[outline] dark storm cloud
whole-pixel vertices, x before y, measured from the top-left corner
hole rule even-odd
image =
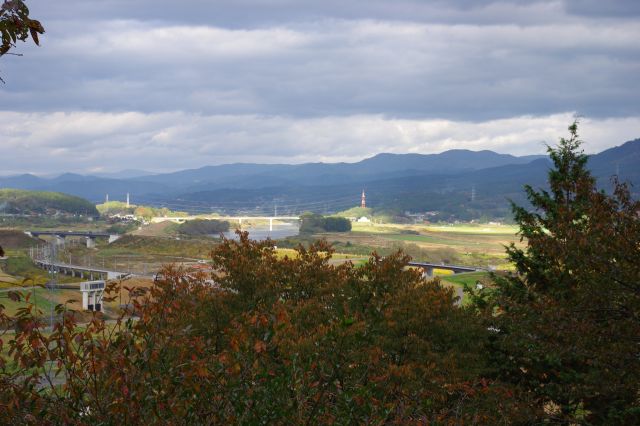
[[[626,116],[638,114],[638,39],[640,32],[634,23],[621,23],[614,27],[597,22],[524,26],[508,25],[455,25],[373,21],[346,21],[342,20],[263,28],[241,29],[152,23],[136,21],[94,21],[80,25],[52,20],[45,48],[29,48],[26,57],[6,60],[4,70],[11,83],[1,88],[3,97],[14,109],[31,110],[35,104],[42,110],[189,111],[201,113],[240,113],[309,116],[342,115],[363,113],[393,116],[481,120],[526,114],[550,114],[575,110],[589,116]]]
[[[480,23],[548,21],[567,19],[563,12],[572,15],[580,15],[628,17],[640,14],[640,3],[635,0],[395,0],[323,0],[191,0],[187,1],[165,0],[67,0],[63,2],[53,2],[45,0],[32,0],[32,8],[43,12],[52,19],[67,20],[75,16],[91,19],[134,19],[146,21],[152,20],[221,26],[229,28],[267,25],[327,19],[370,19],[427,22],[471,22]]]
[[[44,22],[47,32],[39,49],[27,43],[18,47],[25,57],[2,57],[0,72],[8,84],[0,86],[0,118],[5,126],[0,135],[18,146],[23,139],[62,161],[72,145],[87,158],[82,167],[95,168],[98,160],[124,151],[150,162],[143,167],[154,169],[169,157],[184,167],[227,161],[299,161],[325,159],[352,159],[382,151],[431,152],[452,147],[499,149],[515,153],[540,152],[542,139],[566,126],[559,121],[577,112],[589,118],[599,148],[615,125],[636,123],[640,113],[638,76],[640,71],[638,2],[582,0],[553,1],[425,0],[310,1],[290,0],[167,1],[163,0],[30,0],[32,15]],[[453,130],[457,126],[478,134],[467,137]],[[536,137],[533,124],[548,126]],[[35,163],[25,150],[23,161]],[[609,144],[621,143],[611,133]],[[634,132],[616,131],[618,137]],[[524,126],[519,133],[512,126]]]
[[[599,17],[608,16],[622,18],[634,19],[640,16],[640,2],[636,0],[569,0],[566,4],[567,11],[572,14]]]

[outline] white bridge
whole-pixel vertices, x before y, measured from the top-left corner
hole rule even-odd
[[[96,267],[77,265],[70,264],[59,262],[53,262],[46,259],[32,258],[32,259],[36,266],[46,270],[76,277],[92,280],[96,278],[103,280],[119,279],[128,276],[139,276],[128,272],[122,272],[109,270]]]
[[[158,223],[166,221],[169,221],[177,223],[183,223],[189,221],[200,219],[201,220],[212,220],[237,221],[241,227],[243,221],[258,220],[269,221],[269,230],[273,232],[273,221],[299,221],[301,217],[295,216],[184,216],[182,217],[155,217],[151,219],[151,223]]]
[[[82,237],[86,238],[86,242],[87,248],[95,248],[95,242],[97,238],[107,238],[110,244],[120,238],[120,235],[107,233],[84,231],[33,231],[25,231],[25,234],[31,237],[37,238],[44,235],[49,236],[55,236],[55,241],[57,245],[64,245],[66,237]]]

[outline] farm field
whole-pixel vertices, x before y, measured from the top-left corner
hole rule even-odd
[[[348,233],[330,233],[318,235],[333,243],[337,251],[357,252],[364,254],[375,250],[382,254],[401,249],[418,261],[426,261],[450,264],[462,264],[503,269],[509,269],[505,254],[505,247],[512,243],[520,245],[519,238],[516,234],[518,227],[505,225],[462,225],[440,226],[424,225],[368,224],[354,223],[352,231]]]
[[[10,287],[14,286],[18,284],[18,280],[14,277],[12,276],[7,274],[0,269],[0,289],[4,288],[5,287]]]
[[[349,261],[358,266],[363,265],[374,250],[383,256],[401,248],[415,260],[451,264],[464,264],[483,267],[509,268],[504,256],[504,246],[513,243],[520,244],[514,226],[461,225],[445,226],[354,223],[351,233],[327,233],[310,236],[302,236],[277,242],[276,254],[278,258],[297,256],[293,247],[299,243],[307,244],[316,239],[325,239],[333,244],[336,251],[330,263],[336,265]],[[156,224],[126,235],[112,244],[99,240],[96,249],[87,249],[82,240],[69,239],[67,246],[59,249],[59,260],[75,264],[101,266],[108,269],[151,275],[167,264],[190,265],[206,269],[205,265],[198,264],[208,261],[211,250],[218,241],[209,237],[177,238],[168,224]],[[51,278],[46,272],[35,267],[27,256],[28,248],[38,242],[19,231],[1,231],[9,256],[0,270],[0,302],[8,315],[15,315],[17,311],[27,305],[24,299],[18,302],[11,300],[8,296],[8,289],[44,284]],[[42,313],[43,318],[48,319],[54,307],[59,304],[67,304],[69,308],[77,311],[82,319],[90,319],[90,313],[82,312],[80,291],[67,289],[51,291],[40,286],[21,290],[22,295],[29,294],[32,302]],[[488,273],[483,272],[454,275],[451,271],[435,269],[434,275],[440,278],[442,285],[453,288],[464,306],[468,301],[462,290],[465,284],[473,285],[488,278]],[[120,304],[129,302],[128,288],[150,287],[153,281],[147,279],[131,279],[124,282],[114,301],[105,303],[104,315],[108,319],[115,319],[120,311]],[[61,283],[73,283],[81,280],[61,275],[56,278]]]
[[[510,265],[506,261],[504,246],[511,243],[520,244],[515,226],[474,224],[451,225],[428,225],[368,224],[354,223],[352,231],[345,233],[326,233],[277,241],[278,248],[276,252],[278,257],[295,256],[293,248],[298,243],[308,244],[315,239],[322,238],[333,244],[336,251],[330,263],[337,264],[349,261],[361,266],[374,250],[383,256],[400,249],[417,261],[509,269]],[[167,264],[194,264],[208,261],[210,251],[218,241],[209,237],[179,238],[171,235],[171,226],[164,223],[144,227],[111,244],[99,240],[97,249],[87,249],[81,241],[74,242],[70,239],[69,244],[59,252],[58,258],[62,261],[74,264],[99,266],[107,269],[151,275]],[[0,273],[0,289],[24,285],[43,284],[50,278],[45,271],[35,268],[26,255],[26,249],[35,242],[20,231],[2,231],[5,241],[11,241],[11,256]],[[79,299],[79,292],[56,291],[52,293],[42,288],[34,291],[38,305],[48,310],[51,304],[63,303],[70,299]],[[454,275],[444,270],[436,270],[435,274],[440,277],[444,285],[460,288],[466,283],[472,284],[485,274],[479,273]],[[13,313],[19,306],[2,297],[2,303]],[[80,280],[60,275],[57,281],[67,283]],[[73,309],[81,309],[78,303]],[[117,309],[115,305],[106,309]],[[30,279],[23,284],[25,278]]]

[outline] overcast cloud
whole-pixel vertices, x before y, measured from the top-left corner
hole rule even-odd
[[[34,17],[41,20],[47,30],[40,49],[25,43],[18,48],[23,57],[1,57],[0,72],[6,83],[0,87],[0,141],[3,145],[0,174],[110,171],[131,168],[161,171],[232,162],[258,162],[355,161],[380,152],[432,153],[454,148],[486,149],[515,154],[541,153],[562,134],[576,113],[584,117],[582,132],[587,152],[596,152],[640,136],[640,2],[583,0],[552,1],[426,0],[309,1],[295,0],[171,0],[27,0]]]

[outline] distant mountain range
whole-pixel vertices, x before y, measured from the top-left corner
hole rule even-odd
[[[97,176],[65,174],[52,178],[42,178],[32,175],[0,177],[0,187],[64,192],[101,203],[108,193],[111,200],[124,199],[129,192],[134,203],[161,205],[177,210],[196,212],[210,212],[213,208],[222,211],[268,212],[275,211],[293,213],[306,210],[322,212],[338,211],[358,204],[361,190],[366,189],[369,204],[380,209],[421,211],[436,210],[459,216],[499,216],[508,214],[508,198],[523,201],[523,184],[544,186],[549,163],[546,156],[515,156],[486,151],[451,150],[438,154],[380,154],[356,163],[309,163],[297,165],[277,164],[229,164],[161,174],[132,170]],[[608,187],[610,177],[618,172],[622,180],[640,183],[640,138],[589,157],[589,167],[604,188]]]
[[[100,173],[94,173],[93,176],[111,179],[127,179],[153,175],[157,173],[155,173],[142,170],[132,169],[126,169],[118,172]]]

